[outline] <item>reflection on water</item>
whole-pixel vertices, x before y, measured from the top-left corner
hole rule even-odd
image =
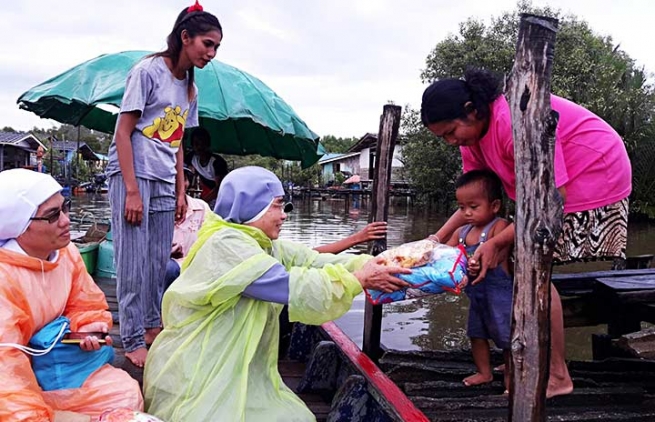
[[[458,296],[447,293],[393,304],[384,305],[382,341],[386,347],[401,350],[430,349],[434,350],[457,349],[468,346],[465,328],[467,319],[468,301],[465,295]],[[298,242],[314,247],[339,240],[360,230],[367,224],[369,215],[366,205],[360,210],[347,209],[343,200],[322,200],[316,199],[294,202],[294,208],[283,228],[281,238]],[[392,247],[410,241],[424,238],[443,224],[447,217],[433,214],[422,208],[409,205],[405,199],[394,198],[389,211],[388,247]],[[628,255],[655,254],[655,224],[631,223],[629,229]],[[578,359],[587,359],[591,357],[590,337],[592,333],[606,333],[606,326],[567,329],[567,357]],[[365,298],[361,294],[355,301],[351,310],[336,322],[357,343],[361,345]],[[109,219],[110,213],[106,195],[88,195],[74,198],[73,214],[82,210],[93,213],[98,219]],[[610,263],[587,263],[556,268],[557,272],[573,272],[609,269]],[[357,246],[355,251],[365,251],[365,246]],[[90,223],[85,221],[81,228],[85,228]]]

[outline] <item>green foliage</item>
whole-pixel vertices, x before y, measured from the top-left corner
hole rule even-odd
[[[299,162],[280,160],[270,157],[265,157],[257,155],[242,156],[222,155],[227,162],[230,170],[246,166],[258,166],[263,167],[272,171],[284,182],[292,181],[295,186],[305,186],[309,187],[317,184],[320,173],[320,168],[317,163],[306,169],[302,169]]]
[[[80,126],[79,131],[79,138],[81,143],[86,143],[94,152],[106,155],[112,140],[112,136]],[[60,126],[48,129],[34,127],[30,132],[43,142],[50,136],[53,135],[60,140],[78,141],[78,128],[71,125],[64,124]],[[43,143],[47,146],[47,142]]]
[[[413,186],[419,194],[421,200],[426,202],[432,199],[441,199],[438,203],[442,210],[446,211],[454,200],[454,181],[461,170],[461,160],[457,149],[451,147],[433,135],[421,124],[419,112],[409,107],[405,107],[401,123],[401,129],[404,134],[403,139],[403,160],[405,171]]]
[[[81,182],[91,180],[92,176],[96,173],[96,169],[94,167],[90,166],[88,162],[81,160],[79,162],[79,170],[78,167],[78,162],[75,160],[73,160],[70,167],[71,169],[71,176]]]
[[[358,138],[354,137],[348,138],[338,138],[332,135],[327,135],[322,137],[320,141],[328,153],[344,153],[358,141]]]
[[[346,179],[346,177],[344,174],[340,172],[336,172],[335,174],[334,172],[334,184],[335,186],[339,186],[343,184],[343,183]]]
[[[244,156],[232,156],[224,155],[230,169],[233,169],[245,166],[258,166],[266,168],[272,171],[285,183],[290,181],[296,186],[301,186],[310,187],[320,184],[321,171],[320,167],[317,163],[306,169],[302,169],[299,162],[293,162],[280,160],[270,157],[264,157],[256,155]],[[327,152],[332,153],[344,153],[359,140],[355,137],[347,138],[336,137],[332,135],[327,135],[320,140]]]
[[[558,18],[560,22],[556,45],[552,79],[552,89],[555,94],[565,97],[589,109],[611,124],[623,138],[632,160],[634,177],[632,205],[651,204],[655,193],[655,175],[651,170],[655,155],[655,95],[653,87],[648,81],[650,75],[614,43],[611,37],[595,34],[586,21],[571,15],[562,15],[560,11],[549,8],[537,8],[525,0],[518,3],[516,10],[492,18],[489,24],[473,19],[460,23],[458,34],[452,34],[435,46],[426,59],[426,67],[420,76],[424,82],[450,77],[461,77],[466,69],[471,66],[508,74],[513,64],[520,14],[525,12]],[[429,152],[428,141],[421,130],[421,122],[413,113],[405,113],[403,125],[407,137],[404,155],[418,157]],[[430,196],[436,195],[453,174],[446,172],[443,177],[435,175],[429,166],[425,165],[421,169],[408,169],[417,188],[420,192]],[[408,163],[409,167],[419,165],[410,159]]]

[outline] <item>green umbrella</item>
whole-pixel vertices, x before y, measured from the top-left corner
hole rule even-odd
[[[196,81],[199,91],[198,103],[200,122],[212,135],[212,150],[220,153],[240,155],[256,154],[300,162],[305,169],[315,163],[325,152],[317,137],[296,114],[291,107],[260,80],[232,66],[213,60],[203,69],[196,69]],[[82,125],[88,128],[108,133],[113,133],[117,116],[107,105],[120,107],[128,72],[134,64],[151,52],[145,51],[128,51],[115,54],[103,55],[83,63],[55,77],[32,88],[20,96],[17,102],[21,108],[33,112],[41,117],[76,126]]]

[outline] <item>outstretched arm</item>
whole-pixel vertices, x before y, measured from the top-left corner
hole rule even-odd
[[[502,223],[502,225],[507,225],[503,228],[499,227],[500,232],[496,234],[477,248],[473,256],[469,261],[469,265],[475,268],[479,267],[481,269],[471,284],[476,284],[485,278],[488,269],[497,267],[503,260],[507,259],[507,255],[509,248],[513,245],[515,232],[513,223],[510,224]]]
[[[387,232],[387,222],[374,222],[369,224],[358,232],[339,241],[330,244],[324,245],[315,248],[313,249],[320,253],[327,253],[338,254],[358,244],[377,239],[381,239],[385,237]]]
[[[466,220],[460,211],[456,210],[448,220],[434,235],[429,236],[440,243],[448,243],[455,233],[458,228],[466,224]]]

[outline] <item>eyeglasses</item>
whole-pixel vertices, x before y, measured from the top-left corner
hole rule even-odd
[[[43,221],[47,221],[50,225],[55,223],[59,220],[61,213],[68,214],[70,210],[71,200],[69,199],[65,199],[60,209],[55,211],[50,214],[46,216],[40,217],[33,217],[29,220]]]
[[[282,209],[285,214],[286,214],[290,213],[293,209],[294,208],[292,203],[290,202],[282,202],[282,201],[278,203],[275,203],[271,206]]]

